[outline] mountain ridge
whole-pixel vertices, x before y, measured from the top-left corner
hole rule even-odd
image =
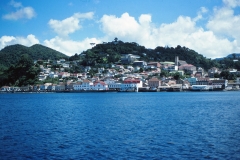
[[[35,44],[29,47],[19,44],[15,44],[13,45],[7,46],[1,50],[0,51],[0,67],[9,67],[13,64],[16,64],[19,60],[22,54],[27,54],[34,60],[42,59],[43,60],[51,59],[52,60],[56,60],[62,58],[68,58],[68,56],[60,52],[48,47],[44,46],[40,44]]]

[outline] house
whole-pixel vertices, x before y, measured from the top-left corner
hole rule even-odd
[[[61,63],[64,63],[65,61],[65,59],[59,59],[60,64]]]
[[[144,69],[155,70],[160,69],[153,65],[148,65],[144,67],[146,68]]]
[[[122,84],[121,83],[120,91],[138,91],[138,88],[143,86],[142,81],[138,78],[128,78],[124,79],[124,80]]]
[[[204,74],[204,69],[200,67],[197,69],[197,72],[202,74],[203,76]]]
[[[147,66],[147,63],[144,61],[134,61],[133,63],[133,67],[140,67],[145,68],[143,67]]]
[[[110,84],[114,84],[115,82],[115,80],[111,78],[106,77],[105,79],[104,77],[104,82],[109,85]]]
[[[122,83],[120,83],[115,81],[110,83],[105,82],[108,84],[108,89],[111,90],[120,90],[121,86]]]
[[[182,60],[178,60],[178,66],[186,65],[187,63],[187,62]]]
[[[4,86],[2,87],[1,88],[2,93],[3,92],[7,92],[11,90],[9,86]]]
[[[73,88],[74,84],[77,84],[75,83],[74,83],[70,81],[66,83],[65,86],[65,90],[71,90],[69,91],[74,90],[74,86]]]
[[[219,73],[220,73],[219,69],[215,67],[213,67],[209,69],[208,72],[208,77],[210,78],[214,78],[214,74]]]
[[[20,86],[20,91],[29,91],[29,86],[22,86],[21,88]]]
[[[163,82],[169,86],[176,85],[176,80],[171,79],[167,79]]]
[[[52,83],[46,83],[41,85],[40,84],[39,88],[41,91],[45,91],[48,90],[48,86],[52,85]]]
[[[197,78],[196,85],[209,85],[209,78]]]
[[[146,64],[148,65],[146,66],[156,66],[154,67],[160,68],[161,66],[162,65],[158,62],[150,62]]]
[[[157,87],[161,86],[161,80],[158,79],[154,77],[150,79],[149,78],[148,85],[149,87],[154,88],[159,88]]]
[[[83,90],[82,87],[82,82],[78,82],[73,85],[73,90]]]
[[[196,77],[192,77],[190,78],[186,78],[187,82],[188,81],[190,85],[196,85],[197,78]]]
[[[196,67],[194,65],[190,64],[184,64],[180,66],[179,65],[179,70],[182,70],[186,72],[186,73],[193,74],[196,72]]]
[[[62,66],[64,68],[69,68],[70,67],[68,63],[63,63]]]
[[[59,74],[58,72],[58,77],[61,78],[70,77],[70,73],[66,72],[60,72]]]
[[[95,81],[93,84],[93,85],[92,89],[95,90],[108,90],[108,86],[105,82],[101,81]]]
[[[45,75],[39,75],[38,77],[39,81],[43,81],[48,77]]]
[[[215,88],[224,88],[228,86],[228,80],[222,79],[213,79],[215,80],[210,80],[209,83],[209,85],[212,85],[214,89]]]
[[[40,90],[40,86],[38,85],[34,85],[33,87],[33,91],[35,91],[35,92]]]
[[[82,76],[82,74],[80,73],[71,73],[70,76],[76,78],[78,78]]]
[[[59,84],[55,86],[55,91],[64,91],[65,89],[65,85],[63,84]]]
[[[58,76],[59,75],[53,72],[50,72],[48,76],[51,78],[57,78]]]
[[[171,72],[171,71],[175,71],[175,63],[174,62],[170,62],[166,61],[164,62],[160,62],[161,66],[161,69],[164,70]]]
[[[121,63],[124,64],[129,64],[135,61],[140,58],[140,56],[131,54],[122,54],[121,57]]]
[[[131,84],[134,83],[132,84],[137,84],[137,87],[142,87],[142,80],[141,82],[140,78],[127,78],[125,79],[124,79],[123,83],[126,84]]]
[[[73,84],[73,90],[92,90],[93,84],[93,82],[89,81],[91,80],[85,79],[83,81],[79,83],[80,82]]]
[[[120,87],[120,91],[123,92],[129,92],[134,91],[138,91],[138,88],[136,83],[122,83]]]
[[[49,85],[47,88],[48,91],[56,91],[57,85],[55,84],[51,84],[53,85]]]

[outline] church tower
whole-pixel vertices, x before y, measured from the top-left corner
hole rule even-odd
[[[178,69],[179,57],[177,56],[175,56],[175,71],[179,70]]]

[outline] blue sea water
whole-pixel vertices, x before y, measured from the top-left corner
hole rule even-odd
[[[113,159],[225,159],[240,159],[240,92],[157,92],[155,93],[68,93],[20,94],[0,94],[0,159]]]

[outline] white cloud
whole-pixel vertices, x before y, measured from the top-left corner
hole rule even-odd
[[[85,50],[86,50],[92,47],[90,44],[91,43],[99,43],[103,42],[95,38],[86,38],[82,41],[74,41],[69,39],[65,39],[57,36],[56,37],[49,40],[45,40],[44,42],[44,46],[45,45],[56,50],[61,52],[69,56],[71,56],[75,54],[75,53],[79,53],[78,54]]]
[[[33,8],[31,7],[23,7],[21,3],[19,2],[11,1],[10,4],[11,5],[18,10],[14,11],[16,12],[12,12],[8,14],[2,16],[3,19],[12,20],[27,19],[31,19],[36,16],[36,14]]]
[[[48,24],[49,24],[52,29],[60,36],[66,37],[67,36],[71,33],[73,33],[77,30],[78,30],[83,27],[79,24],[80,20],[87,19],[92,19],[94,14],[93,12],[89,12],[87,13],[76,13],[72,16],[63,20],[57,20],[51,19]]]
[[[137,21],[136,21],[134,17],[130,17],[128,13],[124,13],[119,19],[118,17],[111,15],[105,15],[101,18],[100,22],[102,23],[102,30],[107,36],[112,37],[118,36],[120,38],[121,36],[121,38],[129,36],[132,36],[128,38],[130,38],[134,35],[137,35],[138,32],[137,31],[139,27],[139,25]]]
[[[139,17],[138,21],[127,13],[122,14],[120,18],[112,15],[105,15],[100,19],[101,25],[101,30],[105,33],[108,40],[112,40],[114,37],[118,37],[120,40],[127,41],[134,41],[140,44],[150,48],[154,48],[158,46],[166,46],[166,45],[174,47],[178,45],[185,46],[196,51],[201,54],[209,58],[223,57],[239,49],[238,41],[237,36],[235,40],[231,41],[226,37],[215,34],[214,28],[208,30],[204,30],[203,27],[198,27],[196,24],[197,21],[203,17],[201,15],[208,12],[207,8],[202,7],[200,11],[196,17],[192,18],[185,16],[179,16],[175,22],[168,24],[162,24],[159,26],[155,26],[151,21],[151,15],[147,14],[143,14]],[[228,23],[234,26],[234,20],[238,22],[238,18],[236,16]],[[238,31],[239,35],[240,33],[239,27],[235,27],[234,32]],[[224,18],[226,22],[226,17]],[[216,14],[219,15],[220,13]]]
[[[202,19],[203,18],[203,14],[206,14],[208,11],[208,9],[204,7],[201,7],[199,12],[197,13],[197,17],[194,18],[194,21],[197,22],[197,21]]]
[[[21,3],[22,2],[16,2],[13,0],[11,0],[10,5],[11,5],[16,8],[23,7]]]
[[[224,39],[229,39],[230,44],[229,45],[225,44],[221,44],[225,46],[224,48],[228,48],[228,52],[225,53],[228,54],[226,53],[240,52],[240,27],[237,26],[240,26],[240,15],[235,14],[234,12],[234,8],[240,6],[240,0],[223,0],[223,1],[225,5],[221,8],[218,8],[216,7],[215,6],[213,15],[211,16],[206,26],[207,28],[208,29],[212,31],[215,35]]]
[[[240,6],[240,0],[223,0],[223,2],[227,7],[231,7],[236,8],[234,7]]]
[[[220,36],[227,36],[232,38],[237,39],[240,41],[240,15],[234,15],[234,11],[232,8],[226,7],[222,7],[224,8],[215,8],[214,10],[214,14],[211,18],[207,24],[207,28],[210,30],[211,30],[216,34]]]
[[[31,34],[26,37],[22,37],[6,36],[2,36],[0,39],[0,49],[4,48],[6,46],[16,44],[21,44],[27,46],[31,46],[35,44],[38,44],[39,42],[39,40],[33,35]]]

